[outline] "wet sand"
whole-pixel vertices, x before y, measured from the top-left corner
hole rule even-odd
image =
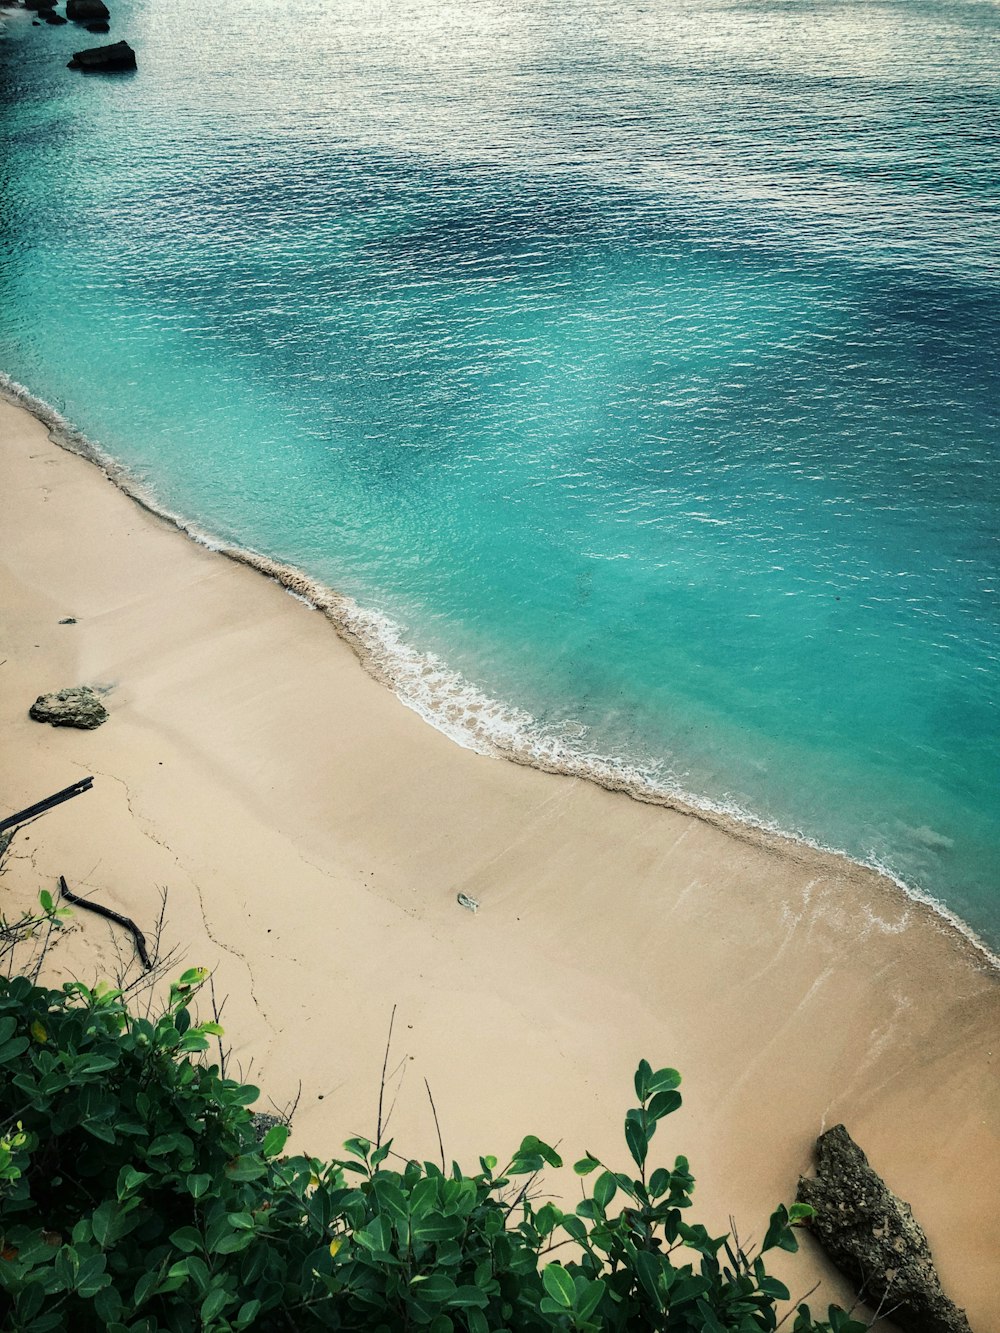
[[[685,1107],[660,1127],[651,1155],[659,1161],[687,1153],[698,1181],[698,1219],[721,1232],[733,1213],[743,1239],[760,1236],[771,1206],[791,1199],[819,1131],[842,1120],[927,1230],[946,1287],[979,1333],[1000,1329],[1000,1092],[1000,976],[966,939],[887,880],[847,861],[776,837],[745,837],[693,814],[644,804],[591,783],[471,753],[435,731],[368,675],[325,618],[258,573],[194,543],[111,485],[98,467],[61,449],[26,410],[0,401],[0,811],[6,814],[92,772],[95,788],[17,835],[0,885],[7,913],[59,876],[148,928],[168,888],[166,946],[215,971],[234,1062],[280,1106],[302,1089],[293,1147],[329,1156],[349,1134],[373,1132],[388,1017],[396,1004],[390,1132],[406,1155],[437,1156],[437,1140],[423,1079],[433,1090],[448,1155],[473,1165],[479,1152],[505,1153],[528,1131],[560,1144],[569,1160],[588,1149],[625,1166],[621,1124],[639,1057],[683,1070]],[[109,687],[110,722],[90,733],[32,723],[26,710],[38,693],[84,682]],[[91,980],[118,968],[114,928],[80,911],[52,956],[53,968]],[[809,1246],[776,1264],[797,1295],[822,1275],[830,1299],[846,1290]],[[567,1203],[578,1185],[557,1175],[550,1187]],[[480,902],[475,914],[457,904],[459,892]]]

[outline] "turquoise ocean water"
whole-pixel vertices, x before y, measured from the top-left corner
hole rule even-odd
[[[71,52],[91,40],[74,28],[33,27],[24,13],[0,17],[0,367],[122,463],[167,506],[217,536],[297,566],[359,603],[370,653],[407,701],[463,742],[678,791],[884,866],[1000,944],[1000,825],[998,352],[1000,309],[1000,8],[990,0],[607,0],[263,0],[259,3],[116,0],[111,40],[125,35],[138,51],[138,75],[91,79],[63,68]]]

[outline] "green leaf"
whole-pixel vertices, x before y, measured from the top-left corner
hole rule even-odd
[[[200,1173],[187,1175],[185,1183],[187,1188],[193,1198],[198,1199],[202,1197],[208,1189],[212,1182],[212,1176],[206,1173]]]
[[[617,1185],[614,1175],[609,1172],[605,1172],[597,1178],[593,1188],[593,1197],[602,1210],[606,1210],[617,1191]]]
[[[649,1181],[648,1188],[651,1198],[657,1199],[666,1193],[670,1186],[670,1174],[665,1168],[657,1168],[652,1174]]]
[[[587,1282],[580,1288],[580,1279],[577,1279],[578,1293],[575,1309],[577,1316],[584,1321],[590,1318],[600,1303],[605,1289],[605,1283],[601,1280],[595,1280]]]
[[[418,1283],[417,1293],[420,1300],[441,1304],[447,1303],[457,1290],[456,1283],[449,1277],[442,1273],[433,1273],[427,1276],[413,1280]]]
[[[170,1234],[170,1243],[184,1254],[190,1254],[204,1249],[204,1240],[200,1232],[194,1226],[184,1226]]]
[[[459,1286],[448,1302],[449,1307],[468,1309],[473,1308],[485,1309],[489,1304],[489,1296],[478,1288],[471,1285]]]
[[[224,1288],[213,1288],[208,1294],[202,1303],[201,1310],[201,1317],[203,1324],[208,1324],[231,1302],[232,1298]]]
[[[355,1232],[354,1237],[355,1241],[369,1251],[380,1253],[388,1252],[392,1241],[391,1225],[387,1218],[378,1215],[370,1221],[363,1229]]]
[[[267,1170],[266,1164],[260,1158],[253,1154],[244,1154],[226,1164],[225,1173],[228,1179],[237,1182],[244,1182],[256,1180],[266,1174]]]
[[[680,1073],[676,1070],[671,1068],[665,1068],[657,1071],[650,1076],[647,1086],[647,1095],[650,1096],[662,1091],[671,1091],[679,1087],[682,1080]]]
[[[663,1310],[663,1297],[660,1287],[660,1277],[663,1270],[664,1259],[659,1255],[646,1250],[640,1250],[635,1254],[634,1265],[642,1286],[653,1302],[657,1310]]]
[[[132,1228],[127,1219],[123,1216],[121,1207],[116,1201],[106,1200],[93,1212],[92,1221],[94,1237],[102,1249],[112,1247],[119,1238]]]
[[[0,1045],[0,1065],[12,1062],[25,1052],[30,1044],[26,1037],[15,1037]]]
[[[639,1064],[634,1077],[634,1084],[637,1098],[641,1101],[645,1101],[649,1093],[649,1080],[652,1075],[652,1067],[644,1058]]]
[[[771,1215],[770,1222],[761,1247],[761,1254],[775,1247],[794,1253],[798,1250],[798,1244],[797,1240],[789,1226],[789,1214],[784,1205],[779,1205],[778,1209]]]
[[[152,1295],[156,1288],[160,1279],[160,1271],[154,1270],[143,1273],[138,1280],[135,1287],[133,1297],[133,1306],[136,1310]]]
[[[543,1269],[542,1276],[543,1284],[548,1295],[561,1306],[568,1309],[572,1307],[575,1296],[575,1286],[572,1276],[559,1264],[554,1262],[549,1264]]]
[[[411,1237],[415,1243],[439,1243],[443,1241],[454,1239],[461,1234],[465,1226],[464,1219],[457,1215],[445,1217],[440,1214],[433,1213],[419,1220],[413,1220],[411,1224]]]
[[[285,1147],[289,1134],[289,1127],[283,1123],[271,1127],[266,1134],[261,1145],[261,1151],[265,1157],[274,1157],[279,1155]]]
[[[254,1299],[243,1304],[233,1322],[235,1328],[240,1329],[250,1327],[260,1313],[261,1307],[261,1300]]]
[[[406,1199],[401,1189],[385,1173],[381,1173],[374,1179],[374,1192],[382,1210],[390,1220],[398,1224],[406,1221],[409,1215],[409,1211]]]
[[[181,976],[175,985],[177,989],[188,988],[201,985],[207,980],[209,973],[209,969],[202,967],[195,967],[185,971]]]
[[[625,1137],[630,1152],[637,1165],[642,1168],[647,1154],[648,1146],[648,1140],[640,1125],[635,1120],[627,1119],[625,1125]]]
[[[598,1159],[589,1154],[575,1163],[573,1168],[575,1173],[582,1176],[587,1175],[601,1165]]]
[[[696,1307],[700,1318],[700,1327],[706,1333],[727,1333],[725,1328],[705,1301],[698,1302]]]
[[[35,1281],[23,1286],[16,1297],[15,1306],[17,1314],[17,1328],[22,1329],[38,1314],[44,1304],[45,1292],[40,1281]]]
[[[559,1169],[562,1165],[562,1159],[550,1146],[533,1135],[527,1135],[523,1140],[516,1154],[516,1158],[527,1158],[537,1156],[549,1165]]]
[[[126,1164],[119,1173],[116,1192],[118,1200],[121,1201],[137,1192],[145,1181],[151,1178],[151,1173],[138,1171]]]
[[[81,1260],[76,1281],[76,1290],[83,1299],[92,1299],[98,1291],[110,1283],[111,1277],[105,1273],[106,1263],[106,1256],[102,1254],[93,1254]]]
[[[123,1311],[124,1303],[120,1294],[114,1286],[108,1285],[98,1292],[94,1300],[94,1310],[104,1328],[117,1322]]]
[[[679,1092],[671,1090],[658,1092],[653,1096],[647,1109],[648,1114],[654,1121],[662,1118],[678,1109],[682,1103],[682,1098]]]

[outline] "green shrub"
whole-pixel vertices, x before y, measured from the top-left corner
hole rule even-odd
[[[634,1079],[638,1105],[626,1114],[625,1138],[638,1178],[609,1169],[588,1154],[575,1168],[594,1183],[574,1213],[529,1200],[527,1185],[542,1167],[562,1165],[552,1148],[529,1135],[503,1169],[485,1157],[474,1175],[414,1161],[389,1169],[390,1143],[347,1142],[345,1160],[324,1163],[302,1156],[283,1158],[286,1126],[274,1126],[258,1144],[249,1105],[259,1094],[203,1061],[217,1025],[192,1021],[188,1006],[206,975],[193,969],[172,987],[167,1010],[156,1022],[129,1012],[120,992],[73,983],[58,991],[0,976],[0,1324],[24,1333],[185,1330],[470,1330],[668,1330],[672,1333],[774,1330],[777,1304],[788,1291],[737,1245],[685,1220],[694,1183],[684,1158],[649,1172],[647,1154],[659,1121],[680,1105],[679,1074],[641,1064]],[[775,1213],[762,1248],[797,1248],[792,1226],[809,1212],[799,1205]],[[814,1323],[803,1305],[793,1328],[860,1333],[864,1327],[831,1308],[828,1323]]]

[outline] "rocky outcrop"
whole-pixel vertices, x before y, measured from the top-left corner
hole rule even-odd
[[[867,1158],[842,1124],[821,1135],[816,1146],[817,1179],[800,1178],[797,1199],[816,1210],[810,1229],[836,1265],[857,1283],[865,1301],[883,1312],[906,1333],[972,1333],[964,1313],[943,1293],[925,1234],[906,1203],[895,1196],[868,1163]]]
[[[99,693],[89,686],[65,688],[57,692],[39,696],[29,710],[29,716],[36,721],[49,723],[54,726],[71,727],[82,729],[95,729],[107,720],[108,712]]]
[[[113,44],[88,49],[74,53],[72,60],[68,63],[68,67],[81,69],[87,72],[112,72],[134,70],[136,66],[135,52],[125,40]]]
[[[66,7],[66,17],[73,21],[84,23],[92,21],[107,21],[110,17],[109,10],[102,0],[67,0]]]
[[[55,6],[57,0],[24,0],[24,8],[36,12],[50,9]]]

